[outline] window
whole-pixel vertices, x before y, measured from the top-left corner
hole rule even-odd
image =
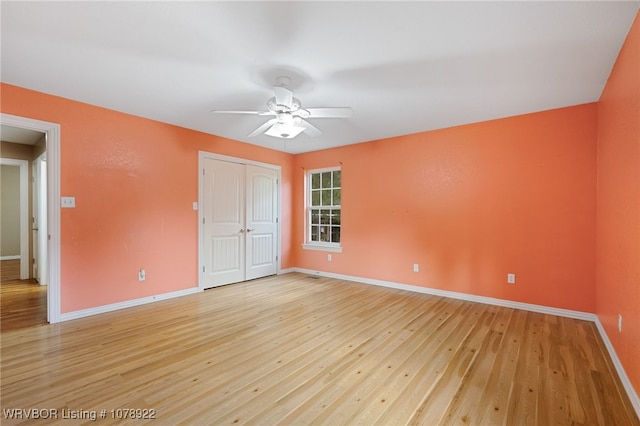
[[[310,171],[307,175],[307,223],[306,243],[303,248],[340,251],[341,233],[341,169],[330,169]]]

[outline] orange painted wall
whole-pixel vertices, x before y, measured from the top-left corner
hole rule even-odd
[[[529,303],[595,313],[595,234],[596,176],[596,103],[578,106],[490,121],[298,155],[294,158],[293,233],[294,262],[298,267]],[[342,165],[342,237],[343,253],[333,253],[331,263],[327,259],[327,253],[302,249],[304,224],[303,203],[303,170],[333,166]],[[516,273],[516,285],[506,284],[507,273]],[[412,272],[413,263],[420,264],[420,273]]]
[[[158,122],[9,85],[1,84],[1,112],[61,124],[61,196],[76,196],[76,209],[61,209],[61,308],[64,313],[198,286],[198,237],[197,212],[192,209],[192,202],[198,200],[198,151],[203,150],[282,166],[283,195],[282,206],[282,268],[292,268],[290,248],[291,208],[290,192],[292,155],[213,136]],[[137,282],[137,270],[144,267],[147,273],[146,282]]]
[[[598,104],[598,191],[597,214],[597,275],[596,284],[597,306],[596,312],[637,393],[640,394],[640,14],[638,14],[617,59]],[[617,331],[618,314],[623,316],[622,334]]]

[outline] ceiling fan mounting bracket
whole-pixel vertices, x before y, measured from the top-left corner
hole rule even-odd
[[[281,87],[286,87],[291,83],[291,79],[289,77],[283,76],[279,76],[276,80],[277,85]]]

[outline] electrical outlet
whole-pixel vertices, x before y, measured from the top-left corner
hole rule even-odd
[[[415,272],[419,272],[419,264],[415,263],[414,265],[413,263],[413,271]]]
[[[621,334],[622,330],[622,316],[620,313],[618,316],[618,330]]]
[[[327,259],[330,263],[332,260],[332,255],[330,254],[327,255]]]
[[[146,272],[145,269],[141,269],[138,274],[138,280],[141,281],[145,281],[146,276]]]
[[[63,197],[61,197],[61,208],[75,208],[75,197],[65,196]]]
[[[507,282],[510,284],[515,284],[515,274],[509,273],[507,275]]]

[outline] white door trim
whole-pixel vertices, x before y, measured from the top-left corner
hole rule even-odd
[[[272,169],[277,171],[277,177],[278,181],[277,190],[277,213],[278,217],[277,232],[277,273],[280,274],[281,266],[281,212],[281,166],[267,163],[219,154],[203,151],[199,151],[198,172],[198,271],[198,286],[200,291],[205,290],[203,276],[204,259],[203,220],[203,213],[202,208],[204,201],[203,186],[203,178],[204,160],[209,159],[226,161],[240,164],[251,165]]]
[[[0,113],[0,123],[5,125],[39,131],[46,134],[47,168],[47,198],[48,216],[47,225],[49,237],[47,271],[48,282],[47,291],[47,314],[49,323],[58,323],[61,319],[61,280],[60,253],[60,142],[61,132],[59,124],[23,117]]]
[[[20,224],[19,228],[20,250],[20,279],[29,279],[29,267],[31,263],[29,260],[29,225],[30,223],[28,210],[29,202],[28,196],[29,192],[29,186],[28,172],[29,161],[25,160],[4,158],[0,158],[0,165],[15,166],[19,167],[19,211]]]

